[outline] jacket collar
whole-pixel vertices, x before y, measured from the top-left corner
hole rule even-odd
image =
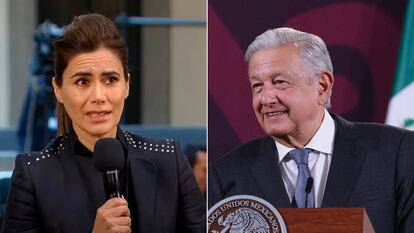
[[[130,176],[131,180],[136,204],[140,223],[138,223],[138,232],[150,232],[156,227],[155,223],[156,219],[155,213],[156,203],[156,188],[158,171],[158,167],[153,161],[148,158],[149,154],[145,151],[136,146],[140,143],[135,137],[126,131],[122,136],[128,147],[128,161],[131,175]]]
[[[77,143],[81,143],[79,140],[77,135],[73,128],[71,127],[66,137],[64,135],[64,137],[68,139],[69,147],[72,153],[76,154],[75,148]],[[120,127],[118,126],[117,125],[116,139],[118,139],[121,143],[122,146],[124,150],[124,152],[127,152],[128,148],[127,143],[125,139],[124,135]]]
[[[275,146],[274,140],[270,137],[265,137],[257,148],[258,148],[256,155],[257,159],[252,160],[250,167],[250,171],[255,178],[265,197],[270,203],[279,208],[287,208],[292,207],[284,185],[280,171],[278,165],[278,153]]]
[[[359,176],[366,157],[366,152],[363,146],[359,144],[358,140],[359,136],[359,132],[355,125],[345,120],[334,114],[331,114],[335,121],[336,127],[336,133],[335,137],[333,155],[331,163],[326,186],[322,203],[322,207],[335,207],[346,206]]]
[[[332,161],[331,163],[322,203],[322,207],[335,207],[346,206],[351,195],[360,173],[365,160],[366,152],[363,146],[358,143],[359,132],[355,127],[353,123],[347,121],[334,114],[330,114],[336,123],[336,128]],[[279,208],[285,208],[292,207],[287,194],[278,165],[278,153],[274,141],[271,137],[266,137],[257,148],[256,155],[257,159],[252,160],[250,166],[250,171],[255,178],[265,197],[268,201]]]

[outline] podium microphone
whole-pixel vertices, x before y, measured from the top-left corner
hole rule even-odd
[[[97,141],[94,148],[94,152],[93,157],[95,168],[103,173],[104,186],[107,200],[116,197],[124,197],[121,191],[121,187],[119,175],[120,171],[124,168],[125,164],[125,158],[123,149],[121,143],[117,139],[113,138],[104,138]]]
[[[312,189],[313,185],[313,178],[311,177],[310,176],[307,180],[305,190],[306,195],[305,200],[305,208],[307,208],[308,202],[308,196],[310,193]]]

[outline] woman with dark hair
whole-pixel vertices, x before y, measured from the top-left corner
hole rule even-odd
[[[118,126],[124,106],[124,101],[128,96],[130,78],[127,69],[127,48],[113,22],[104,16],[96,14],[77,16],[72,23],[66,27],[63,35],[55,41],[55,75],[53,85],[57,101],[58,121],[58,137],[48,144],[42,151],[17,155],[2,229],[2,232],[136,232],[148,232],[205,232],[205,203],[193,174],[180,149],[178,143],[172,140],[155,140],[123,132]],[[123,197],[106,200],[104,183],[101,172],[96,169],[93,162],[93,154],[96,142],[103,138],[116,138],[121,144],[124,153],[116,156],[124,156],[125,164],[119,175]]]

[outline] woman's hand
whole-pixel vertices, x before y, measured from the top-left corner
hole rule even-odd
[[[111,232],[118,233],[131,233],[131,223],[130,212],[128,206],[128,204],[126,200],[122,198],[112,198],[105,202],[97,211],[97,212],[92,233],[113,233]]]

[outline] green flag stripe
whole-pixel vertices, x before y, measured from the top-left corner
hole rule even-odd
[[[414,125],[414,119],[410,118],[408,120],[407,118],[404,122],[404,125],[402,126],[406,127],[410,127]]]
[[[395,81],[392,94],[394,96],[405,87],[409,84],[414,81],[414,0],[409,0],[407,4],[408,5],[405,18],[403,30],[402,41],[400,48],[397,69]]]

